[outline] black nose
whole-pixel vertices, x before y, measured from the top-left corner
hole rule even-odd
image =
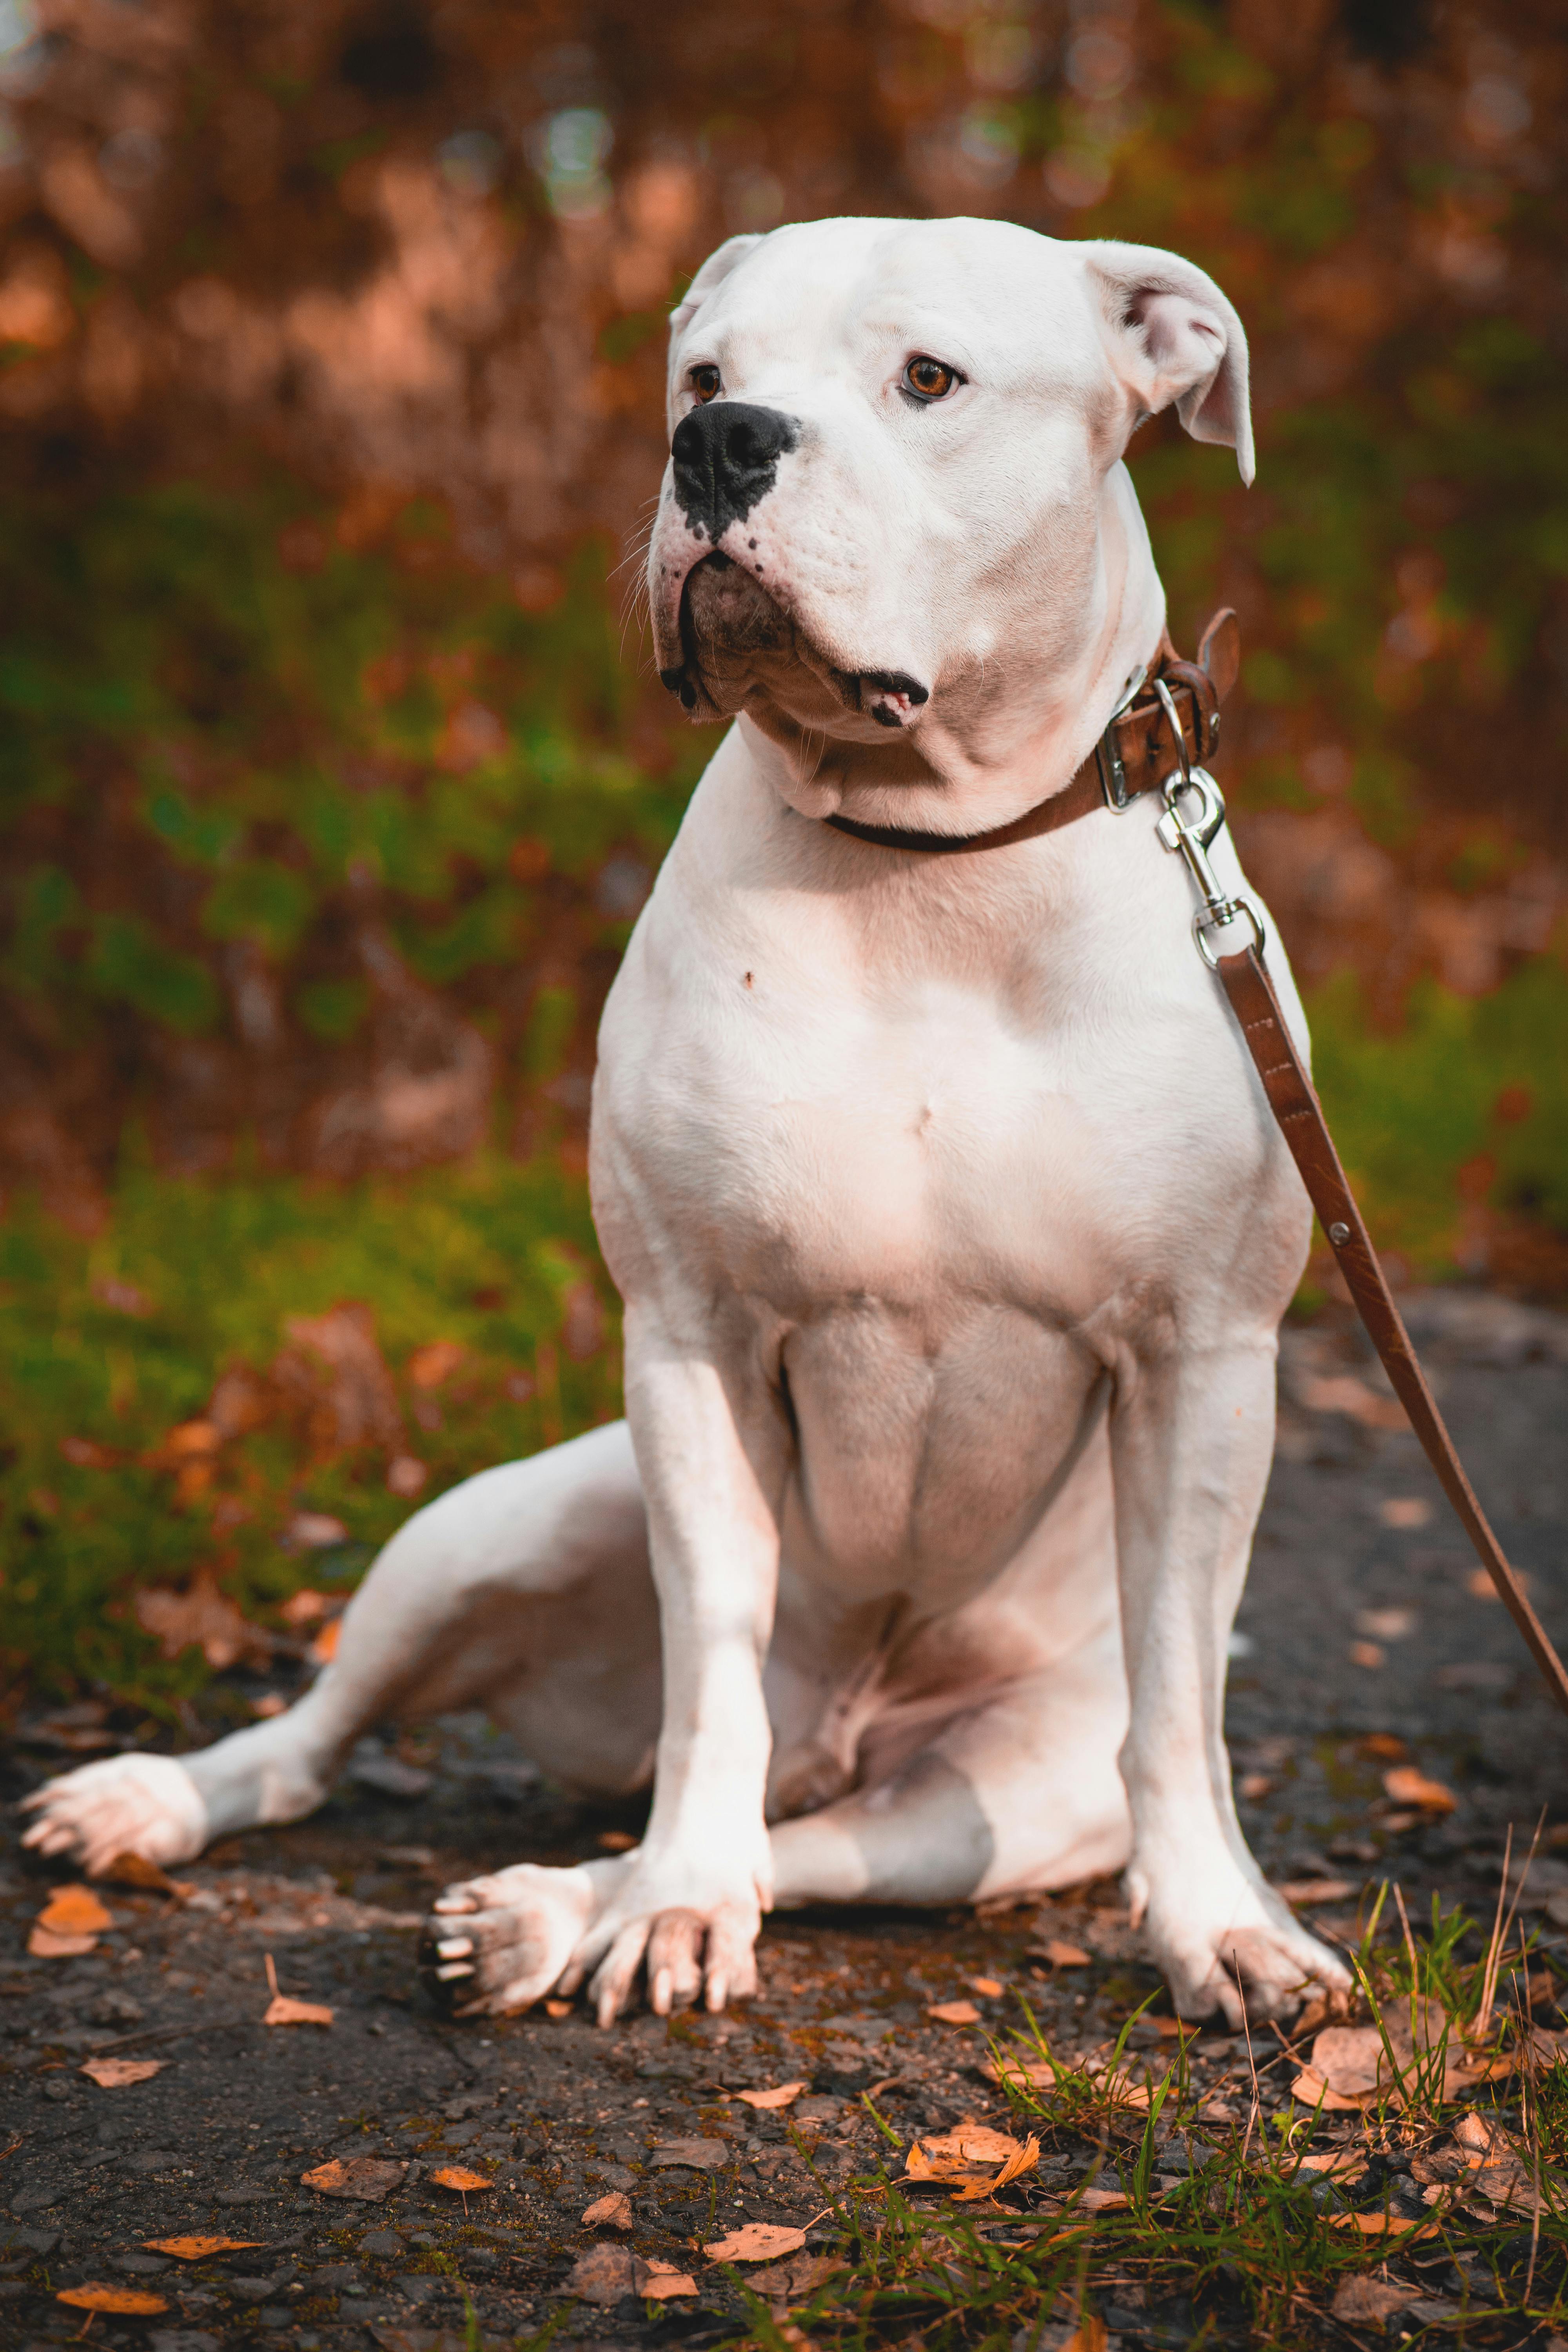
[[[716,544],[731,523],[742,520],[773,487],[779,457],[798,446],[799,427],[795,420],[777,410],[721,399],[694,408],[677,426],[671,442],[676,494],[693,532],[704,533]]]

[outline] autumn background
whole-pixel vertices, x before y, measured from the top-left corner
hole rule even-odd
[[[104,1720],[201,1728],[246,1716],[261,1674],[302,1670],[373,1552],[417,1496],[618,1411],[616,1301],[596,1260],[583,1176],[595,1024],[618,955],[713,738],[686,730],[657,688],[634,598],[637,534],[662,468],[663,312],[706,251],[728,232],[841,211],[998,214],[1042,229],[1172,244],[1218,277],[1253,338],[1258,487],[1163,420],[1140,435],[1132,462],[1184,646],[1217,601],[1239,607],[1248,650],[1223,772],[1243,846],[1309,991],[1323,1090],[1377,1234],[1405,1278],[1482,1278],[1544,1298],[1568,1291],[1568,1094],[1562,766],[1568,738],[1568,213],[1563,197],[1568,52],[1552,0],[793,0],[793,5],[550,0],[0,0],[0,1506],[5,1710],[45,1701],[58,1746],[105,1744]]]

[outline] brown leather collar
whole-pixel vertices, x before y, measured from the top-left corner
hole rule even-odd
[[[1145,689],[1115,719],[1065,788],[1005,826],[973,835],[951,835],[868,824],[835,814],[824,821],[836,830],[874,845],[916,853],[955,854],[998,848],[1055,831],[1100,807],[1122,811],[1133,798],[1161,785],[1172,771],[1173,748],[1163,706]],[[1239,669],[1239,625],[1232,608],[1221,608],[1204,631],[1195,664],[1181,661],[1166,635],[1157,655],[1156,673],[1170,688],[1180,719],[1189,761],[1204,765],[1212,754],[1219,734],[1219,709]]]

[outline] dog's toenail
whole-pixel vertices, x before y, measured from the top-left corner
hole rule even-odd
[[[449,1981],[472,1976],[475,1972],[473,1966],[462,1961],[453,1961],[438,1968],[434,1971],[438,1981]]]
[[[443,1959],[462,1958],[470,1955],[473,1949],[471,1939],[465,1937],[455,1937],[440,1941],[437,1946],[438,1956]]]

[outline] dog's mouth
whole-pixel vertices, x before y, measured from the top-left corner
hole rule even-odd
[[[694,566],[683,583],[679,619],[680,662],[660,670],[661,681],[696,719],[706,719],[775,705],[800,727],[867,740],[866,721],[884,730],[901,730],[930,698],[930,688],[904,671],[845,667],[818,646],[782,604],[741,566],[717,550]]]

